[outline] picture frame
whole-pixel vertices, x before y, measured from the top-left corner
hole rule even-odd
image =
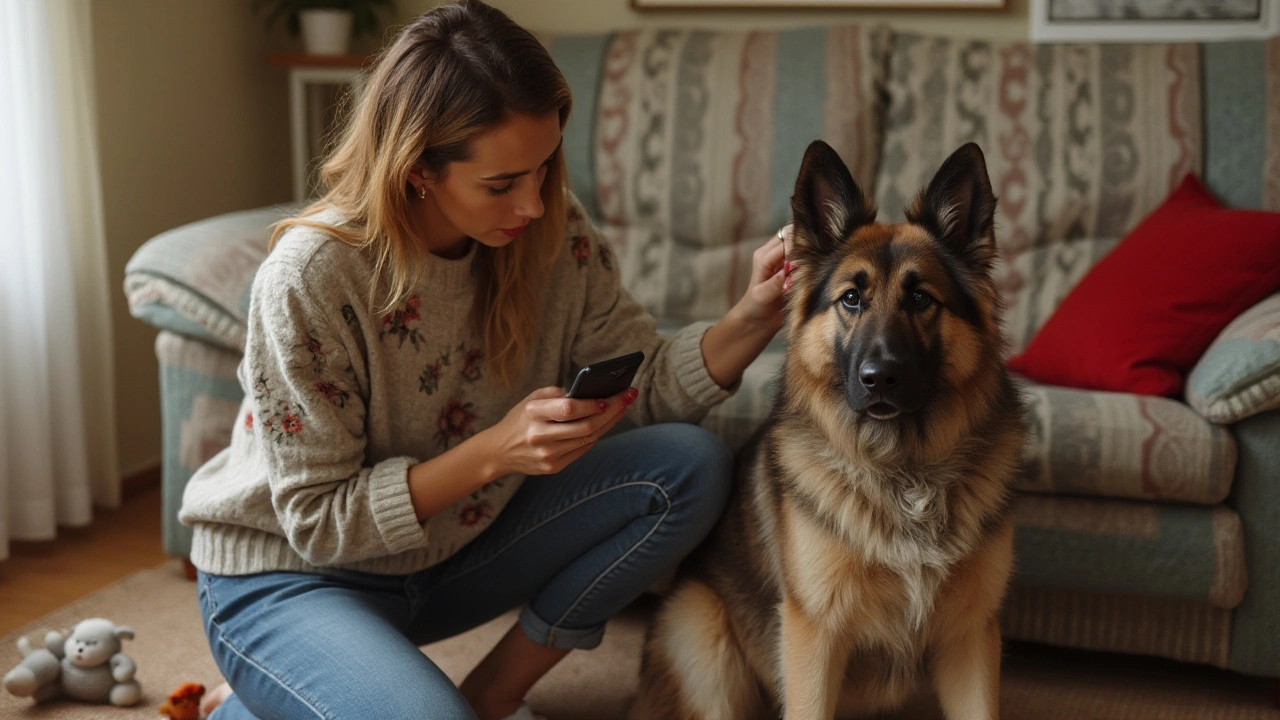
[[[756,9],[779,10],[845,9],[875,9],[894,10],[917,9],[952,10],[999,10],[1006,6],[1007,0],[630,0],[632,8],[638,10],[722,9],[731,10],[749,10]]]
[[[1190,42],[1259,39],[1280,34],[1280,4],[1269,0],[1029,0],[1030,35],[1032,42]]]

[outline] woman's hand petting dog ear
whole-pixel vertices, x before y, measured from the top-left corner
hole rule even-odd
[[[792,233],[792,226],[788,225],[754,251],[752,259],[752,272],[749,286],[735,308],[742,318],[751,323],[776,330],[781,327],[783,310],[785,303],[785,293],[789,288],[788,272],[789,266],[786,260],[786,249]]]

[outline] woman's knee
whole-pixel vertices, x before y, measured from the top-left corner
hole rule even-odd
[[[708,531],[724,509],[731,488],[733,469],[733,456],[723,441],[715,434],[699,426],[679,423],[670,423],[653,427],[654,452],[666,459],[666,470],[663,474],[664,489],[673,508],[679,508],[694,516]]]

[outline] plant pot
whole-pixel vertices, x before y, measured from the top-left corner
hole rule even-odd
[[[342,55],[348,53],[351,44],[353,14],[349,11],[328,9],[307,9],[300,12],[299,17],[305,50],[307,54],[320,55]]]

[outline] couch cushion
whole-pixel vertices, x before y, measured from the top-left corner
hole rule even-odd
[[[162,533],[165,552],[175,558],[190,555],[192,530],[178,522],[177,517],[186,483],[197,469],[229,444],[244,393],[236,374],[242,353],[219,348],[169,331],[161,331],[157,336],[155,348],[160,367],[161,409],[164,422],[163,493]]]
[[[1280,293],[1264,300],[1243,313],[1224,328],[1197,363],[1188,378],[1186,391],[1188,403],[1211,422],[1229,424],[1264,411],[1280,408]]]
[[[898,34],[894,37],[883,155],[875,193],[882,219],[902,219],[903,209],[953,149],[970,140],[981,144],[999,203],[996,224],[1002,255],[997,275],[1007,301],[1006,330],[1015,350],[1020,350],[1068,291],[1098,258],[1166,197],[1186,173],[1199,171],[1201,160],[1200,46],[1158,44],[1033,45]]]
[[[785,330],[778,334],[745,371],[737,392],[712,410],[700,425],[721,437],[732,451],[737,452],[765,421],[772,409],[777,389],[778,375],[785,357],[786,343]],[[658,329],[661,334],[672,335],[686,324],[678,319],[659,319]]]
[[[700,425],[721,437],[732,451],[737,452],[765,421],[772,410],[777,390],[779,373],[785,358],[786,341],[780,334],[744,372],[742,382],[737,392],[710,412]]]
[[[1211,423],[1183,403],[1167,398],[1119,393],[1079,390],[1029,383],[1023,388],[1028,404],[1029,441],[1024,454],[1024,472],[1016,487],[1027,492],[1163,500],[1211,505],[1223,501],[1229,493],[1236,463],[1236,443],[1228,429]]]
[[[1022,495],[1014,505],[1016,566],[1014,582],[1023,586],[1052,587],[1112,595],[1177,598],[1207,603],[1220,608],[1232,608],[1240,603],[1248,584],[1240,516],[1225,506],[1203,507],[1111,500]]]
[[[250,291],[254,275],[266,255],[272,224],[297,211],[297,205],[281,205],[218,215],[169,230],[149,240],[135,253],[126,266],[124,288],[132,315],[158,327],[213,343],[230,350],[243,351]]]
[[[1165,202],[1144,219],[1072,289],[1023,352],[1009,361],[1009,367],[1040,382],[1073,387],[1174,397],[1181,396],[1186,376],[1217,335],[1238,315],[1280,288],[1280,213],[1222,207],[1195,175],[1189,174]]]
[[[1206,183],[1225,204],[1235,207],[1280,211],[1280,36],[1267,40],[1206,43],[1203,47],[1205,161],[1204,176]]]
[[[550,54],[561,64],[601,62],[599,73],[575,67],[565,73],[578,100],[565,137],[567,154],[589,146],[591,165],[569,154],[570,175],[575,191],[618,251],[624,283],[654,316],[691,320],[718,318],[746,288],[752,250],[790,219],[789,200],[805,147],[820,136],[832,144],[868,188],[873,184],[879,159],[884,74],[889,45],[889,31],[850,25],[808,29],[750,32],[635,30],[611,35],[606,44],[581,36],[551,37]]]

